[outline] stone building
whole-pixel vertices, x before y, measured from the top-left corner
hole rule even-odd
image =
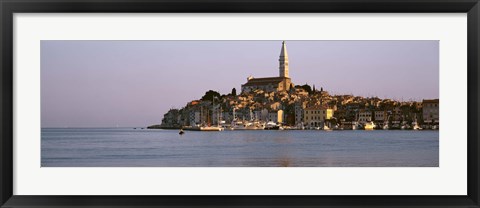
[[[304,109],[304,125],[308,127],[323,127],[325,123],[325,120],[331,119],[333,116],[333,109],[328,109],[324,107],[318,106],[312,106]]]
[[[423,100],[423,105],[422,103],[423,109],[423,117],[424,123],[435,124],[435,123],[439,123],[439,99],[433,99],[431,100]]]
[[[364,124],[368,122],[372,121],[372,112],[369,110],[361,109],[358,114],[358,122],[362,124]]]
[[[251,76],[247,78],[247,82],[241,86],[242,92],[248,92],[253,91],[257,89],[260,89],[267,92],[277,92],[286,91],[290,90],[290,87],[295,85],[291,82],[291,78],[289,76],[288,55],[285,42],[283,40],[281,52],[279,58],[279,77],[273,77],[255,78]]]

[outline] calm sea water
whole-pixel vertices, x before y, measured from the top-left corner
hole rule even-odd
[[[307,167],[439,167],[439,131],[406,131],[396,130],[388,131],[384,130],[370,131],[320,131],[316,130],[300,131],[240,131],[202,132],[188,131],[183,135],[179,135],[177,130],[120,129],[116,128],[107,129],[91,128],[43,128],[42,132],[41,151],[41,161],[42,167],[241,167],[299,166]]]

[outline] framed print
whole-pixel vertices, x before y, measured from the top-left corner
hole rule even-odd
[[[2,1],[1,92],[2,104],[0,201],[3,207],[108,206],[197,207],[281,207],[431,206],[479,207],[478,140],[478,1],[337,1],[195,1],[41,1]]]

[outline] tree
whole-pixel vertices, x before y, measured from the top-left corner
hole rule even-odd
[[[313,85],[313,90],[311,91],[316,92],[315,85]]]
[[[231,92],[232,97],[233,96],[236,96],[237,95],[236,88],[233,88]]]
[[[302,88],[310,94],[312,93],[312,88],[307,84],[300,86]]]
[[[295,91],[295,89],[292,83],[290,83],[290,87],[289,91],[290,93],[294,93]]]
[[[201,100],[204,101],[212,101],[214,97],[220,98],[220,96],[221,98],[220,93],[217,92],[212,90],[210,90],[206,92],[204,96],[202,96]]]

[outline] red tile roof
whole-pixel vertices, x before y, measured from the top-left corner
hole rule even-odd
[[[439,99],[432,99],[430,100],[423,100],[423,103],[439,103]]]
[[[291,79],[287,77],[266,77],[264,78],[253,78],[247,81],[248,82],[242,85],[243,86],[249,86],[260,85],[277,84],[287,79]]]

